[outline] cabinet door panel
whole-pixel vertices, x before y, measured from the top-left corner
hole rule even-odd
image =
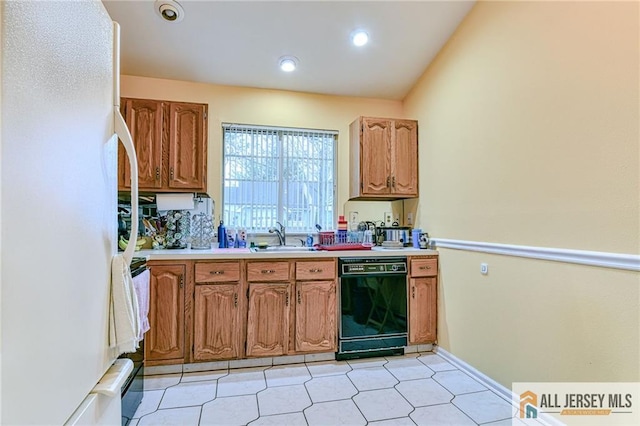
[[[169,174],[168,187],[174,189],[190,189],[204,192],[206,188],[205,184],[206,174],[205,113],[205,105],[171,102],[169,108]]]
[[[360,151],[362,156],[361,165],[362,195],[377,195],[389,193],[389,189],[391,172],[390,168],[391,158],[390,146],[392,129],[390,120],[371,118],[364,118],[362,125],[362,134]]]
[[[409,313],[410,317],[409,332],[409,342],[412,344],[434,343],[436,341],[437,305],[437,277],[425,277],[423,278],[413,278],[409,280]]]
[[[393,158],[392,165],[392,193],[399,195],[410,196],[418,196],[418,157],[417,134],[417,122],[410,120],[395,120],[394,123]]]
[[[145,336],[145,359],[154,360],[163,360],[184,358],[184,280],[186,267],[182,265],[159,265],[151,267],[149,320],[151,327]]]
[[[312,281],[310,282],[297,282],[296,287],[296,293],[295,337],[296,351],[336,351],[336,288],[335,281]]]
[[[235,284],[225,285],[198,285],[195,289],[194,338],[194,360],[201,361],[237,358],[239,354],[240,310],[238,306],[238,297],[239,285]]]
[[[162,171],[162,105],[161,101],[134,99],[126,99],[124,103],[125,120],[132,137],[136,152],[138,163],[139,186],[140,190],[153,189],[158,189],[162,187],[161,177]],[[119,189],[129,189],[131,179],[129,163],[123,148],[120,148],[119,161],[122,165],[119,181]]]
[[[247,356],[276,356],[286,354],[288,350],[290,303],[290,283],[257,283],[249,285],[249,293],[246,352]]]

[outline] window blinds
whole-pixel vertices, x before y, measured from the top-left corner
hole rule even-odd
[[[223,186],[223,216],[227,226],[244,228],[249,232],[265,232],[278,221],[286,227],[288,232],[304,233],[314,231],[316,222],[326,229],[332,228],[334,223],[335,181],[337,132],[333,131],[223,124]]]

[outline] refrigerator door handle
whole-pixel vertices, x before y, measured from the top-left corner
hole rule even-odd
[[[129,243],[124,253],[127,264],[130,264],[136,244],[135,244],[138,234],[138,167],[136,154],[132,139],[123,117],[120,113],[119,109],[114,108],[115,124],[115,131],[123,145],[129,159],[131,182],[131,228],[129,238]]]
[[[134,253],[138,232],[138,166],[135,148],[131,135],[125,121],[120,112],[120,27],[117,22],[113,22],[113,38],[114,42],[113,49],[113,70],[114,88],[113,92],[114,114],[114,126],[115,132],[122,143],[129,159],[129,163],[131,171],[131,231],[129,237],[129,243],[123,255],[127,264],[130,264]]]

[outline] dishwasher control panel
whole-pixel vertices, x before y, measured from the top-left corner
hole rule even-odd
[[[407,263],[406,258],[367,258],[365,259],[349,258],[339,260],[340,270],[339,268],[340,276],[354,275],[385,274],[407,274]]]

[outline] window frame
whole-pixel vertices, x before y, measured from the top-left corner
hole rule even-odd
[[[315,133],[333,137],[332,148],[332,165],[333,183],[331,186],[331,196],[333,200],[332,207],[332,212],[330,220],[331,224],[335,224],[338,216],[337,208],[338,204],[337,195],[338,151],[338,142],[339,132],[335,130],[300,128],[231,123],[227,123],[223,122],[221,127],[222,131],[222,169],[221,190],[221,216],[227,226],[235,227],[236,226],[244,227],[245,224],[228,223],[225,211],[227,178],[226,173],[226,134],[230,129],[237,128],[245,131],[249,130],[254,131],[264,131],[277,133],[277,149],[278,153],[282,153],[284,141],[283,141],[285,133],[289,133],[289,136],[293,136],[293,133],[307,133],[311,134]],[[289,229],[288,220],[283,220],[283,216],[287,208],[283,191],[286,182],[282,176],[283,164],[285,161],[285,155],[278,155],[278,187],[276,205],[276,220],[282,223]],[[286,235],[305,235],[310,232],[315,232],[315,223],[309,223],[306,231],[298,229],[292,231],[288,231]],[[247,231],[256,235],[266,235],[268,228],[275,225],[275,219],[272,223],[268,224],[267,227],[256,230],[246,227]]]

